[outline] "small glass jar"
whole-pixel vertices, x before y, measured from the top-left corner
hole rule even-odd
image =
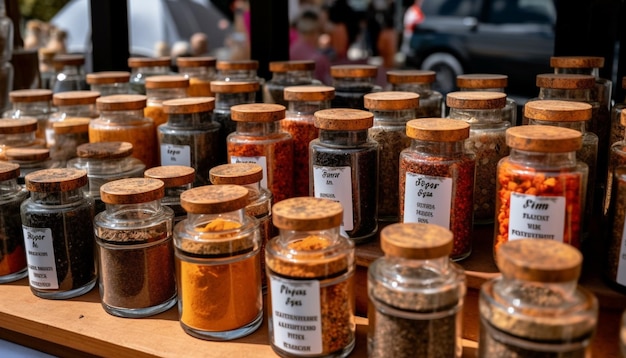
[[[5,162],[0,162],[0,234],[2,238],[0,248],[0,283],[6,283],[15,281],[28,276],[27,267],[25,245],[20,214],[20,206],[24,200],[28,197],[28,192],[16,182],[20,171],[18,164]]]
[[[174,212],[173,224],[175,225],[186,218],[187,214],[180,204],[180,195],[186,190],[191,189],[194,181],[195,169],[189,166],[175,165],[169,165],[150,168],[143,173],[146,178],[158,179],[164,182],[165,186],[165,195],[161,200],[161,204],[170,208]]]
[[[145,82],[147,102],[144,112],[144,117],[151,118],[154,122],[155,128],[167,121],[167,115],[163,110],[163,101],[173,99],[186,98],[189,85],[189,79],[179,75],[164,75],[162,76],[153,76],[146,78]]]
[[[69,159],[75,158],[77,155],[76,151],[78,146],[89,142],[88,128],[91,120],[90,118],[70,118],[65,119],[64,121],[53,123],[54,145],[50,147],[50,155],[53,160],[57,160],[65,164]]]
[[[275,203],[293,196],[293,139],[289,133],[280,130],[280,120],[285,119],[285,107],[277,104],[267,104],[255,103],[238,105],[231,107],[232,119],[237,122],[237,128],[235,132],[230,134],[227,139],[227,154],[229,163],[254,163],[260,165],[263,169],[263,178],[260,186],[269,190],[273,195],[273,199]]]
[[[131,72],[131,76],[129,82],[131,93],[135,94],[146,95],[145,80],[149,76],[167,75],[171,73],[171,58],[166,56],[164,57],[158,57],[154,58],[150,57],[132,57],[128,58],[127,62]]]
[[[56,107],[57,111],[50,115],[45,129],[46,137],[46,143],[48,147],[54,146],[55,142],[53,126],[54,123],[63,121],[67,118],[72,117],[83,117],[93,119],[99,116],[96,106],[96,101],[100,96],[100,92],[86,91],[66,91],[68,92],[55,93],[53,97],[53,103]]]
[[[176,225],[174,233],[177,274],[179,289],[179,304],[180,324],[186,333],[195,337],[208,340],[232,340],[252,333],[261,325],[263,318],[263,310],[260,271],[260,235],[257,221],[245,214],[249,193],[248,189],[237,185],[209,185],[191,189],[181,194],[181,204],[188,214],[187,219]]]
[[[375,260],[368,268],[369,325],[368,336],[368,357],[375,357],[404,356],[410,352],[411,357],[433,358],[438,357],[462,357],[461,327],[463,301],[466,289],[464,272],[462,268],[448,259],[453,247],[453,236],[450,230],[431,224],[404,223],[387,226],[380,233],[382,250],[385,255]]]
[[[86,79],[85,70],[84,71],[85,58],[83,55],[71,54],[58,54],[53,59],[53,65],[55,69],[55,75],[51,85],[52,92],[57,93],[69,91],[85,91],[89,89]]]
[[[344,234],[356,243],[366,242],[376,234],[378,226],[377,215],[379,164],[379,144],[369,138],[368,131],[373,125],[373,114],[366,111],[354,109],[326,109],[315,112],[314,124],[319,130],[319,137],[310,143],[310,195],[319,198],[326,198],[340,202],[344,209],[341,229]]]
[[[236,61],[222,60],[216,62],[216,68],[217,72],[215,78],[221,81],[251,81],[256,82],[260,85],[263,85],[264,80],[256,75],[259,67],[259,62],[256,60],[240,60]]]
[[[591,357],[591,341],[596,327],[598,315],[598,303],[593,294],[576,284],[581,270],[582,254],[574,248],[554,240],[543,240],[524,239],[508,242],[501,247],[498,253],[496,263],[503,275],[482,284],[479,298],[480,332],[478,357]]]
[[[52,104],[53,95],[52,91],[45,89],[23,89],[9,92],[9,97],[12,104],[12,108],[4,113],[4,117],[11,118],[34,117],[38,122],[37,137],[45,142],[46,136],[46,129],[48,126],[48,117],[53,113]]]
[[[20,165],[20,175],[17,182],[21,185],[25,185],[25,176],[30,173],[44,169],[60,168],[62,167],[62,163],[56,160],[52,160],[50,157],[50,151],[46,148],[11,148],[5,151],[6,160]]]
[[[268,322],[270,344],[275,353],[282,357],[347,357],[355,347],[355,324],[354,320],[355,298],[354,288],[355,256],[354,243],[340,235],[340,226],[343,217],[341,204],[333,200],[307,197],[297,197],[280,202],[273,206],[273,223],[279,230],[279,235],[268,242],[266,249],[266,267],[269,284],[268,299]]]
[[[274,61],[269,63],[269,69],[272,74],[272,78],[263,85],[263,103],[275,103],[287,106],[288,104],[284,97],[284,89],[289,86],[318,85],[322,83],[314,78],[315,62],[311,60],[294,61]]]
[[[94,222],[95,240],[97,244],[100,299],[104,310],[111,315],[130,318],[138,318],[150,316],[163,312],[175,305],[177,296],[176,279],[172,240],[172,222],[174,215],[171,209],[160,204],[164,194],[164,183],[160,180],[148,178],[131,178],[108,182],[100,187],[101,199],[106,203],[106,210],[96,215]]]
[[[470,91],[493,92],[504,93],[508,83],[508,76],[500,74],[461,74],[456,77],[456,84],[460,91]],[[511,126],[519,125],[517,118],[517,105],[514,99],[506,96],[506,103],[502,111],[503,120],[509,122]]]
[[[611,121],[610,138],[609,143],[612,144],[623,139],[624,131],[626,127],[621,122],[621,114],[626,106],[626,98],[621,102],[614,101],[616,102],[611,108]],[[626,89],[626,76],[622,78],[621,85],[622,89]]]
[[[216,58],[212,57],[177,57],[176,61],[179,73],[189,79],[189,86],[187,90],[187,96],[192,97],[212,97],[213,93],[211,92],[210,83],[215,77]]]
[[[588,168],[586,164],[576,159],[576,152],[582,147],[582,133],[573,129],[549,126],[525,125],[509,128],[506,133],[506,141],[510,149],[510,155],[501,160],[497,169],[497,184],[496,211],[494,235],[494,254],[504,242],[526,238],[554,240],[580,247],[583,208],[587,187]]]
[[[33,118],[23,117],[19,119],[5,118],[0,118],[0,160],[6,160],[6,151],[12,148],[44,148],[44,142],[36,139],[37,119]]]
[[[399,199],[400,217],[403,223],[418,223],[435,224],[451,230],[454,236],[454,244],[450,257],[455,260],[461,260],[470,255],[472,248],[473,196],[476,160],[474,153],[466,151],[464,143],[469,136],[470,130],[469,124],[458,120],[438,118],[423,118],[409,121],[406,126],[406,135],[413,140],[410,147],[400,153],[399,186]]]
[[[603,215],[606,217],[610,208],[609,206],[612,202],[612,192],[614,184],[613,181],[613,174],[616,168],[620,166],[626,166],[626,129],[624,129],[622,131],[622,137],[620,140],[613,143],[610,148],[609,154],[606,190],[603,203]],[[625,128],[626,128],[626,111],[620,111],[620,121]]]
[[[189,98],[168,100],[163,102],[163,110],[169,118],[166,123],[158,127],[158,138],[161,156],[160,161],[161,165],[181,165],[195,168],[196,172],[194,182],[194,186],[210,185],[209,176],[209,169],[218,164],[219,155],[224,149],[219,146],[219,135],[220,125],[212,121],[212,116],[215,103],[214,98],[206,97]]]
[[[27,256],[30,288],[34,295],[48,299],[67,299],[79,296],[88,292],[95,286],[96,278],[93,219],[94,215],[93,200],[83,195],[83,188],[87,183],[87,173],[82,170],[66,168],[56,168],[37,171],[26,175],[26,188],[30,193],[30,197],[23,202],[20,209]]]
[[[310,184],[309,181],[310,176],[309,167],[309,146],[310,142],[318,137],[319,131],[314,124],[314,114],[316,111],[330,108],[330,103],[334,96],[334,88],[327,86],[292,86],[284,88],[284,99],[288,103],[285,118],[280,122],[282,130],[288,132],[292,137],[294,141],[294,196],[308,196]]]
[[[432,85],[436,80],[436,74],[434,71],[418,70],[394,70],[387,72],[387,81],[390,85],[390,90],[395,91],[400,91],[413,92],[419,94],[419,106],[416,111],[416,118],[432,118],[441,117],[444,112],[444,108],[443,95],[439,92],[432,89]]]
[[[368,93],[382,91],[381,87],[375,84],[378,68],[372,65],[335,65],[330,68],[331,76],[333,80],[333,87],[335,87],[335,96],[331,104],[332,108],[348,108],[365,110],[363,96]]]
[[[130,88],[129,82],[130,78],[130,72],[126,71],[104,71],[100,72],[90,73],[86,75],[86,81],[90,86],[91,91],[99,92],[101,96],[115,95],[120,94],[130,94]]]

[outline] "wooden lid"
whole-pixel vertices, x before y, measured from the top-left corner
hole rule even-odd
[[[205,112],[212,111],[215,106],[215,101],[214,97],[191,97],[187,98],[184,98],[167,100],[162,103],[164,113],[171,114],[187,114]]]
[[[233,121],[248,122],[273,122],[281,120],[285,118],[285,106],[277,104],[253,103],[251,104],[243,104],[231,106],[230,110],[231,112],[231,117]]]
[[[143,95],[125,94],[123,95],[113,95],[97,98],[96,103],[97,109],[103,111],[136,110],[143,109],[146,107],[147,97]]]
[[[273,205],[272,209],[273,225],[281,229],[299,231],[324,230],[340,226],[343,218],[343,208],[340,203],[328,199],[309,197],[296,197],[283,200]]]
[[[408,223],[395,223],[387,226],[380,232],[381,248],[384,253],[389,256],[411,259],[422,260],[433,259],[447,256],[452,252],[453,242],[453,235],[451,231],[438,225],[430,224]]]
[[[91,118],[79,117],[68,117],[63,120],[57,122],[53,122],[52,126],[55,134],[83,133],[88,132],[89,123],[91,122]]]
[[[576,130],[565,128],[551,126],[535,125],[526,125],[524,126],[511,127],[506,130],[506,144],[511,148],[535,152],[552,152],[556,153],[577,151],[582,145],[582,133]]]
[[[133,151],[133,146],[130,142],[116,141],[110,142],[102,142],[86,143],[82,144],[77,147],[77,156],[81,158],[104,159],[111,159],[129,157]]]
[[[100,187],[100,192],[101,200],[108,204],[130,204],[143,203],[158,200],[164,197],[164,184],[161,180],[149,178],[127,178],[112,181],[104,184]]]
[[[595,77],[591,75],[575,74],[539,74],[536,78],[536,86],[541,88],[562,89],[589,89],[595,87]]]
[[[195,178],[195,169],[189,166],[173,165],[168,166],[159,166],[148,169],[144,173],[144,177],[149,178],[158,179],[164,182],[166,188],[169,188],[183,186],[192,183]]]
[[[179,88],[185,88],[189,87],[189,80],[187,77],[180,75],[159,75],[155,76],[150,76],[145,79],[145,85],[146,89],[156,89]]]
[[[332,108],[316,111],[314,114],[314,125],[318,128],[326,130],[362,130],[370,128],[373,126],[373,115],[371,112],[355,109],[340,108],[338,109]]]
[[[592,106],[588,103],[572,101],[550,100],[539,100],[527,102],[524,107],[524,116],[530,119],[540,121],[567,122],[586,121],[592,118]]]
[[[446,95],[446,105],[451,108],[468,109],[482,109],[486,110],[493,109],[500,109],[505,107],[507,95],[500,92],[476,91],[460,91],[458,92],[451,92]]]
[[[332,100],[335,96],[335,88],[328,86],[289,86],[284,89],[284,99],[287,101],[325,101]]]
[[[181,205],[188,213],[199,214],[218,214],[243,209],[248,203],[248,198],[249,192],[247,188],[237,185],[207,185],[190,189],[183,192],[180,197]]]
[[[452,142],[464,140],[469,137],[470,129],[470,125],[464,121],[444,118],[420,118],[408,121],[406,125],[406,133],[408,137],[419,140],[442,142]]]
[[[162,57],[158,57],[154,58],[146,57],[132,57],[128,58],[128,66],[132,68],[143,67],[165,67],[165,66],[169,67],[171,63],[171,58],[166,56]]]
[[[456,76],[456,83],[458,88],[479,89],[506,88],[508,83],[508,76],[500,74],[464,74]]]
[[[211,81],[210,84],[211,92],[218,93],[236,93],[255,92],[259,90],[260,86],[258,82],[254,81]]]
[[[211,183],[218,185],[225,184],[246,185],[260,182],[263,177],[263,170],[260,165],[253,163],[234,163],[230,164],[225,164],[214,167],[210,169],[209,174]]]
[[[216,70],[257,70],[259,66],[258,60],[240,60],[238,61],[217,61],[216,66]]]
[[[315,62],[311,60],[294,60],[292,61],[274,61],[269,63],[269,70],[272,72],[277,72],[300,71],[313,71],[315,68]]]
[[[126,71],[104,71],[100,72],[90,73],[86,75],[86,82],[89,84],[106,84],[121,83],[125,83],[129,82],[130,76],[130,72]]]
[[[577,280],[580,275],[583,256],[577,249],[570,245],[556,241],[550,240],[526,239],[508,241],[498,249],[496,257],[496,263],[500,271],[506,276],[525,281],[550,282],[563,282]]]
[[[50,157],[50,150],[47,148],[10,148],[6,150],[5,155],[8,160],[25,161],[39,161],[44,160]]]
[[[51,101],[53,97],[53,91],[46,89],[23,89],[19,90],[16,90],[9,92],[9,97],[11,102],[19,103],[26,102],[34,102]]]
[[[393,91],[387,91],[385,92],[379,92],[369,93],[364,96],[364,107],[370,110],[386,110],[388,111],[414,109],[419,107],[419,94],[411,92]]]
[[[100,97],[100,93],[95,91],[66,91],[68,92],[55,93],[53,96],[53,104],[56,106],[87,105],[96,103],[96,100]]]
[[[30,173],[25,176],[25,185],[27,190],[35,192],[45,192],[49,193],[54,192],[65,192],[83,187],[88,183],[87,171],[81,169],[67,168],[55,168],[53,169],[48,169],[40,170]]]
[[[22,133],[35,132],[38,126],[38,122],[36,118],[30,117],[23,117],[19,118],[0,118],[0,134],[18,134]]]
[[[605,58],[597,56],[554,56],[550,58],[550,66],[554,68],[600,68],[604,67]]]
[[[436,72],[428,70],[395,70],[387,72],[387,82],[393,84],[416,83],[434,83],[436,79]]]
[[[57,65],[84,65],[85,61],[85,59],[83,55],[71,54],[58,54],[60,55],[56,55],[53,59],[53,63]]]
[[[353,77],[358,78],[367,78],[376,77],[378,69],[376,66],[370,65],[335,65],[330,67],[330,72],[332,77],[337,78]]]
[[[19,177],[20,172],[20,168],[19,164],[4,161],[0,161],[0,181],[4,181],[14,179]]]
[[[216,63],[216,58],[208,56],[202,56],[198,57],[176,57],[176,63],[179,68],[192,67],[215,67]]]

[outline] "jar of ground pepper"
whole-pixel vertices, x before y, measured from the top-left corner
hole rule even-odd
[[[0,283],[5,283],[15,281],[23,278],[28,275],[27,269],[25,245],[21,223],[20,210],[20,206],[24,200],[28,197],[28,192],[16,182],[19,175],[19,165],[14,163],[0,162],[0,234],[3,238],[0,242]]]
[[[194,337],[210,340],[232,340],[252,333],[262,324],[263,311],[259,255],[261,246],[258,222],[245,213],[245,208],[249,201],[249,189],[235,185],[210,185],[191,189],[181,194],[181,204],[188,214],[187,218],[178,224],[175,229],[175,245],[179,298],[180,323],[184,331]]]
[[[508,242],[499,248],[496,263],[503,275],[482,284],[479,298],[480,332],[478,357],[591,357],[591,342],[596,328],[598,313],[598,303],[593,294],[576,285],[581,272],[582,255],[578,250],[568,245],[552,240],[523,239]]]
[[[105,311],[111,315],[132,318],[146,317],[163,312],[175,305],[177,289],[172,240],[172,222],[174,215],[171,209],[161,204],[164,193],[164,184],[161,180],[148,178],[130,178],[108,182],[100,187],[100,196],[106,204],[106,210],[96,215],[94,222],[94,228],[98,254],[100,298]]]
[[[63,167],[61,161],[50,159],[50,150],[46,148],[27,147],[29,148],[11,148],[5,151],[5,156],[7,161],[21,165],[20,166],[20,175],[18,179],[19,184],[24,185],[25,183],[24,177],[29,173],[44,169],[59,168]]]
[[[343,213],[342,232],[356,243],[362,243],[372,238],[378,229],[377,216],[379,165],[379,144],[368,137],[368,131],[373,125],[373,114],[366,111],[354,109],[326,109],[315,112],[315,125],[319,130],[319,138],[312,141],[310,145],[310,195],[319,198],[324,198],[340,202],[344,208]]]
[[[437,357],[461,357],[462,353],[461,327],[463,300],[465,293],[465,277],[463,269],[449,260],[453,244],[453,236],[450,230],[431,224],[405,223],[386,226],[380,233],[382,250],[386,255],[372,262],[368,269],[369,324],[368,339],[368,357],[404,356],[410,352],[412,357],[432,358]]]
[[[314,78],[315,62],[311,60],[304,60],[298,61],[294,60],[292,61],[274,61],[269,63],[269,69],[272,74],[272,78],[263,85],[263,102],[280,104],[285,106],[289,105],[284,97],[284,89],[289,86],[320,85],[322,83]]]
[[[456,84],[460,91],[469,91],[492,92],[504,93],[508,83],[508,76],[500,74],[461,74],[456,77]],[[505,95],[506,103],[502,110],[502,114],[503,120],[509,122],[511,126],[520,125],[521,121],[518,124],[517,115],[517,105],[514,99],[513,99]]]
[[[90,86],[90,90],[93,91],[99,92],[101,96],[115,95],[120,94],[130,94],[130,86],[129,82],[131,73],[127,71],[103,71],[101,72],[88,73],[86,76],[86,81]]]
[[[58,160],[63,163],[67,163],[67,160],[77,157],[76,150],[78,146],[89,142],[88,126],[91,120],[90,118],[66,118],[64,121],[53,123],[54,145],[50,147],[50,155],[53,160]]]
[[[55,72],[51,85],[52,93],[57,93],[69,91],[79,91],[88,90],[89,86],[86,82],[86,77],[84,68],[85,58],[83,55],[71,54],[58,54],[52,59]]]
[[[383,89],[380,86],[376,85],[376,81],[378,68],[372,65],[357,65],[350,64],[346,65],[337,65],[331,66],[330,71],[332,79],[332,84],[335,89],[335,96],[331,104],[332,108],[348,108],[365,110],[363,96],[368,93],[381,91]]]
[[[0,119],[0,160],[6,160],[6,151],[11,148],[32,147],[38,147],[42,148],[46,145],[44,141],[37,140],[36,136],[37,126],[37,119],[35,118],[24,117],[19,119],[5,118]]]
[[[416,110],[419,106],[419,95],[412,92],[390,91],[365,94],[364,99],[365,106],[374,116],[374,124],[368,131],[369,137],[379,144],[379,163],[380,169],[378,189],[378,219],[382,221],[399,222],[398,193],[399,160],[400,152],[410,146],[411,140],[406,134],[406,122],[416,117]]]
[[[145,81],[146,78],[151,76],[166,75],[170,74],[171,58],[166,56],[162,57],[132,57],[128,58],[128,66],[131,71],[131,76],[129,82],[131,93],[144,95],[146,94]]]
[[[47,146],[50,147],[54,145],[54,136],[53,125],[54,123],[63,121],[68,118],[88,118],[93,119],[99,116],[96,106],[96,101],[100,96],[100,92],[88,91],[66,91],[68,92],[56,93],[53,96],[53,102],[57,110],[49,116],[47,126],[45,129]]]
[[[473,202],[475,168],[476,164],[475,155],[465,149],[464,141],[469,137],[470,127],[466,122],[452,119],[434,118],[422,118],[409,121],[406,127],[407,136],[412,138],[411,146],[400,153],[399,185],[399,198],[400,220],[405,223],[418,223],[435,224],[451,230],[454,237],[454,243],[450,257],[455,260],[460,260],[470,255],[472,248]]]
[[[395,91],[400,91],[413,92],[419,94],[419,106],[416,110],[416,118],[431,118],[442,117],[444,104],[443,99],[443,95],[439,92],[433,89],[432,86],[436,79],[436,74],[434,71],[418,70],[394,70],[387,72],[387,81],[390,85],[390,90]]]
[[[20,209],[27,256],[30,288],[34,295],[48,299],[67,299],[79,296],[88,292],[95,286],[96,277],[93,223],[94,212],[93,200],[82,193],[87,182],[87,174],[84,170],[65,168],[56,168],[36,171],[25,176],[26,188],[30,193],[30,197],[23,202]]]
[[[164,75],[160,76],[153,76],[146,78],[145,82],[147,102],[144,112],[144,116],[153,120],[156,128],[167,121],[167,115],[163,110],[163,101],[187,97],[187,90],[189,86],[189,79],[180,75]]]
[[[211,91],[210,83],[215,77],[216,58],[212,57],[177,57],[176,61],[179,73],[189,79],[189,86],[187,90],[187,97],[209,97],[214,95]]]
[[[12,105],[12,108],[4,112],[4,117],[11,118],[18,118],[29,117],[36,118],[38,123],[37,132],[37,138],[45,142],[46,136],[45,131],[47,127],[48,119],[53,111],[52,104],[53,94],[51,90],[43,89],[23,89],[9,92],[9,98]]]
[[[603,215],[606,216],[610,208],[609,207],[612,200],[613,175],[616,168],[620,166],[626,165],[626,134],[624,130],[622,132],[622,139],[613,143],[610,148],[609,154],[607,178],[607,185],[603,203]],[[622,124],[626,129],[626,111],[620,111],[620,120]]]
[[[340,226],[343,217],[341,204],[332,200],[309,197],[299,197],[285,200],[273,206],[273,223],[279,230],[279,235],[268,242],[266,249],[266,265],[269,284],[268,299],[269,338],[272,349],[282,357],[344,357],[349,355],[355,344],[354,302],[354,274],[355,270],[354,247],[352,241],[340,235]]]
[[[192,188],[195,174],[195,169],[189,166],[175,165],[169,165],[150,168],[144,172],[144,177],[149,178],[158,179],[164,182],[165,186],[165,192],[164,196],[161,200],[161,204],[170,208],[174,213],[173,225],[174,225],[186,218],[187,213],[182,207],[180,203],[180,195],[185,191]]]

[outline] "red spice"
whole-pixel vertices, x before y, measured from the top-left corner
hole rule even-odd
[[[297,119],[292,119],[287,117],[281,121],[281,129],[290,133],[294,140],[294,193],[295,196],[309,196],[309,180],[310,176],[309,169],[309,143],[318,137],[319,129],[315,127],[313,122],[314,116],[310,114],[310,120],[301,116]]]

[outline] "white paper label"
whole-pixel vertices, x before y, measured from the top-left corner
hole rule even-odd
[[[294,280],[288,280],[276,277],[270,277],[273,333],[274,344],[281,349],[289,353],[306,355],[313,354],[321,354],[323,350],[321,322],[320,290],[318,281]]]
[[[162,144],[160,147],[161,151],[160,155],[161,159],[161,165],[165,166],[170,165],[174,165],[191,166],[191,151],[190,146],[177,145],[167,144]]]
[[[406,179],[404,205],[404,214],[403,221],[406,223],[426,223],[438,225],[448,229],[450,225],[450,215],[452,199],[452,186],[453,182],[451,178],[430,176],[406,172]]]
[[[353,205],[352,188],[351,167],[347,166],[343,167],[335,167],[313,166],[314,173],[314,197],[319,198],[324,198],[339,202],[343,205],[343,221],[341,227],[344,231],[349,231],[353,230]]]
[[[267,166],[266,157],[264,156],[247,157],[231,156],[230,159],[230,163],[252,163],[260,165],[262,168],[263,177],[259,185],[263,188],[268,189],[267,178]]]
[[[622,285],[626,285],[626,222],[625,222],[622,235],[621,244],[618,260],[618,265],[616,281]]]
[[[545,239],[553,240],[563,242],[564,229],[565,225],[565,210],[566,204],[565,197],[557,196],[539,196],[517,193],[511,193],[508,239],[513,240],[526,238]]]
[[[23,225],[23,232],[25,241],[28,267],[29,281],[31,286],[40,289],[59,289],[53,247],[53,238],[50,228],[32,228]]]

